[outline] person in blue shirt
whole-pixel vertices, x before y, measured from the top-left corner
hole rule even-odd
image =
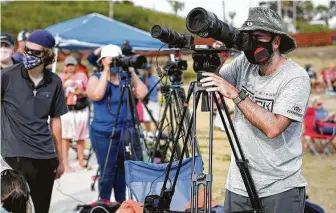
[[[329,113],[327,109],[324,108],[322,103],[319,98],[315,97],[313,100],[313,106],[315,109],[315,118],[319,125],[316,125],[316,131],[319,133],[327,135],[331,135],[336,134],[336,126],[335,113]],[[324,122],[327,125],[323,125]]]
[[[111,197],[112,187],[114,190],[115,200],[120,203],[124,201],[126,196],[126,187],[124,170],[118,166],[118,150],[122,129],[131,124],[131,120],[128,119],[127,108],[127,98],[126,91],[122,98],[123,102],[121,108],[117,124],[115,128],[115,133],[112,139],[112,144],[109,157],[107,156],[110,139],[116,117],[117,106],[121,95],[121,91],[120,87],[124,83],[116,71],[119,68],[111,67],[112,58],[121,56],[122,54],[121,48],[115,45],[108,45],[101,48],[99,59],[97,61],[100,72],[95,72],[89,79],[87,89],[87,95],[93,102],[94,109],[93,110],[93,120],[90,127],[90,139],[98,161],[100,175],[103,174],[106,158],[108,157],[104,180],[99,177],[99,187],[100,199],[104,202],[109,202]],[[146,86],[138,77],[134,72],[134,69],[130,68],[131,76],[131,84],[134,96],[139,99],[143,99],[148,91]]]
[[[152,120],[147,110],[144,110],[144,122],[145,130],[147,133],[146,137],[151,137],[148,135],[152,134],[151,131],[151,122],[158,122],[159,120],[159,114],[160,108],[158,100],[158,92],[160,89],[160,84],[157,84],[160,79],[158,76],[154,75],[153,76],[153,72],[151,64],[147,64],[146,70],[144,74],[145,74],[145,76],[144,80],[146,85],[147,85],[148,91],[151,91],[150,95],[148,96],[148,100],[146,104],[155,121]],[[156,85],[156,88],[152,89],[155,85]]]

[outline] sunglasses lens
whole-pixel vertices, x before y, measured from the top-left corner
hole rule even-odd
[[[31,54],[37,56],[38,56],[44,51],[40,50],[36,50],[30,49],[27,47],[25,47],[24,50],[25,53]]]

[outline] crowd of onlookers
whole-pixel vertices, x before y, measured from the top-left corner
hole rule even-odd
[[[79,169],[86,169],[85,155],[84,157],[85,142],[89,137],[90,113],[90,101],[86,93],[86,89],[91,73],[99,70],[99,65],[97,61],[101,54],[102,46],[91,52],[87,57],[87,61],[93,68],[92,70],[87,66],[82,63],[83,54],[79,51],[72,51],[67,53],[62,67],[58,67],[57,71],[62,81],[63,86],[69,111],[66,115],[61,116],[62,124],[62,141],[63,159],[66,171],[71,172],[75,170],[69,165],[68,154],[69,150],[74,141],[76,144],[77,157],[79,162]],[[22,57],[25,50],[25,43],[30,33],[28,30],[23,30],[18,34],[16,43],[11,33],[1,33],[0,65],[1,69],[17,64],[22,62]],[[144,123],[145,135],[151,138],[155,137],[151,130],[151,118],[143,106],[143,102],[137,101],[137,108],[140,121]],[[159,112],[158,93],[160,89],[160,83],[150,94],[146,103],[154,118],[157,122],[159,118]],[[149,91],[155,85],[159,79],[153,72],[152,66],[149,62],[144,71],[137,70],[137,73],[142,72],[141,80],[147,85]],[[126,40],[122,49],[124,55],[130,55],[134,54],[131,45]]]

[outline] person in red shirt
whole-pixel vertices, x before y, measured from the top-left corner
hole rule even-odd
[[[332,63],[330,64],[328,69],[324,70],[322,74],[323,74],[324,81],[325,81],[327,85],[327,89],[330,91],[336,91],[336,69],[335,64]]]

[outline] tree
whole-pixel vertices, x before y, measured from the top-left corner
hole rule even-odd
[[[175,15],[177,15],[178,11],[179,11],[183,10],[184,6],[184,3],[174,0],[170,0],[167,2],[169,2],[173,10]]]
[[[321,12],[328,11],[328,7],[322,5],[318,5],[315,10],[317,11],[315,12]]]

